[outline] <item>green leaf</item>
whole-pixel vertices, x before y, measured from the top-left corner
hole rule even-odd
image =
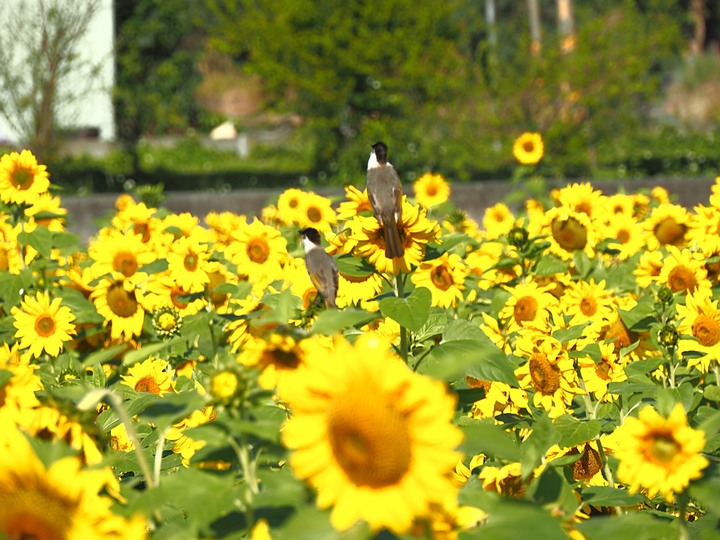
[[[52,236],[47,227],[37,227],[33,232],[22,232],[18,234],[17,240],[20,245],[28,245],[34,248],[43,259],[51,259],[52,249]]]
[[[606,517],[595,517],[577,524],[576,528],[589,540],[606,540],[610,538],[631,538],[635,540],[677,540],[679,532],[672,525],[669,520],[661,519],[649,513],[631,513],[623,515]]]
[[[266,295],[262,298],[262,302],[271,309],[261,317],[264,322],[275,322],[281,324],[287,324],[290,319],[295,319],[302,306],[302,300],[291,292],[289,288],[279,293]]]
[[[158,258],[149,263],[146,264],[139,268],[138,271],[147,273],[148,274],[158,274],[163,272],[168,269],[168,264],[167,259],[163,258]]]
[[[383,316],[389,317],[397,322],[402,326],[414,332],[419,331],[428,318],[432,301],[432,294],[430,290],[424,287],[417,287],[410,295],[405,298],[388,297],[384,298],[379,301],[379,306]]]
[[[366,540],[371,537],[368,526],[361,521],[346,531],[336,531],[329,522],[329,512],[325,510],[320,510],[315,505],[298,506],[296,511],[280,528],[272,530],[272,540]]]
[[[547,276],[557,274],[562,274],[568,271],[568,264],[555,256],[547,255],[540,258],[535,267],[534,272],[536,276]]]
[[[134,417],[151,404],[161,399],[160,396],[149,393],[138,394],[133,391],[133,398],[124,402],[124,404],[130,417]],[[102,433],[109,431],[121,423],[113,408],[109,408],[100,413],[95,422]]]
[[[488,337],[483,334],[479,339],[457,339],[440,343],[432,349],[421,366],[421,372],[438,379],[451,381],[467,375],[481,380],[503,382],[514,387],[520,385],[514,372],[516,366],[507,357]]]
[[[550,515],[549,511],[530,503],[522,501],[500,501],[488,508],[482,507],[489,513],[486,521],[480,526],[474,529],[462,532],[459,536],[460,539],[497,540],[514,540],[528,536],[535,540],[555,540],[567,538],[567,533],[563,530],[560,520],[554,518]]]
[[[474,455],[482,452],[488,456],[513,461],[519,461],[521,456],[521,452],[519,444],[512,435],[507,432],[500,426],[490,423],[482,422],[469,419],[463,419],[458,423],[464,434],[464,441],[460,448],[468,455]]]
[[[305,501],[307,494],[304,484],[293,475],[288,467],[284,467],[278,470],[271,470],[263,469],[258,472],[261,490],[254,498],[253,504],[256,508],[265,507],[297,506]]]
[[[523,478],[528,478],[541,463],[549,448],[558,442],[558,434],[548,416],[544,414],[537,417],[533,423],[533,429],[529,436],[524,440],[520,448],[521,454],[521,473]]]
[[[633,506],[638,504],[645,500],[644,496],[640,494],[632,494],[625,490],[607,486],[593,486],[581,490],[583,503],[598,507],[623,506]]]
[[[1,389],[12,379],[13,375],[11,371],[3,369],[0,369],[0,389]]]
[[[555,419],[553,423],[560,436],[559,445],[564,448],[573,447],[593,439],[599,432],[601,428],[601,423],[597,420],[590,420],[582,421],[578,420],[572,416],[566,414]]]
[[[200,410],[206,403],[205,398],[195,391],[176,394],[167,394],[147,406],[139,416],[143,420],[153,424],[157,429],[161,431],[180,420],[186,417],[196,410]]]
[[[71,309],[75,317],[74,324],[101,324],[105,319],[97,313],[94,303],[89,300],[78,290],[68,287],[59,288],[57,293],[62,299],[62,304]]]
[[[711,510],[715,513],[720,515],[720,497],[717,496],[720,491],[720,479],[716,476],[712,476],[708,478],[703,478],[690,484],[689,491],[690,496],[696,499],[704,506]]]
[[[570,341],[579,339],[583,337],[585,328],[590,323],[582,323],[584,324],[576,325],[572,326],[566,329],[562,328],[556,330],[552,333],[552,337],[553,337],[562,343],[566,343]]]
[[[477,340],[482,347],[488,339],[486,335],[480,327],[474,322],[463,319],[456,319],[449,322],[445,328],[443,334],[443,342],[448,342],[458,340]]]
[[[654,310],[655,312],[655,301],[653,297],[649,296],[645,296],[640,298],[636,306],[628,311],[620,309],[619,313],[622,320],[628,329],[632,331],[639,331],[648,330],[651,323],[655,321]]]
[[[26,292],[30,287],[33,281],[32,271],[24,267],[19,274],[12,274],[5,272],[0,272],[0,299],[5,312],[10,314],[10,307],[15,306],[20,304],[21,292]]]
[[[342,310],[325,310],[320,313],[311,330],[311,334],[333,335],[358,325],[363,325],[377,318],[377,315],[362,309],[350,307]]]
[[[374,266],[367,263],[364,259],[358,258],[348,254],[344,254],[336,258],[339,273],[345,276],[350,277],[363,278],[372,275],[376,270]]]

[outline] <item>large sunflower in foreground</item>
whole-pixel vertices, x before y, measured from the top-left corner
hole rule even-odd
[[[41,194],[47,191],[50,185],[49,176],[45,165],[38,164],[34,155],[28,150],[24,150],[20,153],[14,152],[0,156],[0,198],[4,203],[33,204]]]
[[[359,257],[367,259],[380,272],[389,272],[396,275],[402,272],[407,273],[411,272],[411,267],[419,265],[424,259],[426,243],[436,240],[441,232],[438,222],[427,219],[427,211],[421,207],[410,204],[404,196],[402,206],[402,214],[398,222],[400,236],[405,252],[403,257],[396,257],[389,260],[385,255],[385,246],[384,233],[382,227],[374,216],[357,216],[347,224],[350,228],[349,241],[355,243],[354,254]]]
[[[20,307],[12,307],[11,312],[14,319],[13,324],[17,330],[13,337],[20,338],[19,349],[29,348],[30,355],[38,357],[44,352],[53,357],[58,356],[62,350],[65,342],[70,341],[76,332],[73,322],[75,317],[69,308],[61,305],[61,298],[56,298],[51,301],[49,292],[39,292],[34,296],[27,296],[22,302]]]
[[[19,538],[76,540],[95,539],[141,539],[147,537],[145,524],[142,518],[126,519],[111,512],[112,500],[98,494],[105,489],[116,490],[115,480],[109,469],[83,470],[76,458],[66,457],[47,466],[38,458],[26,437],[10,423],[0,420],[0,520],[0,538]]]
[[[535,165],[541,160],[544,154],[544,148],[542,136],[538,133],[530,132],[525,132],[516,139],[513,146],[513,154],[519,163],[526,165]]]
[[[616,455],[620,462],[617,474],[619,480],[629,485],[630,493],[646,489],[650,498],[659,493],[670,503],[674,495],[683,491],[691,480],[699,478],[709,462],[701,453],[705,443],[705,433],[689,426],[682,404],[677,404],[667,419],[650,407],[646,407],[641,410],[637,418],[628,417],[623,425],[616,429],[613,435],[617,443]]]
[[[303,370],[299,370],[292,379],[281,380],[280,397],[289,403],[292,413],[283,430],[283,443],[292,450],[290,462],[296,476],[309,481],[317,490],[319,507],[334,507],[330,519],[335,529],[346,530],[359,520],[365,520],[375,530],[386,528],[398,533],[407,532],[415,517],[428,516],[432,504],[454,499],[457,489],[452,483],[451,472],[460,456],[455,449],[462,439],[461,433],[451,422],[455,403],[441,383],[412,372],[376,340],[362,338],[353,346],[339,337],[332,353],[309,355]]]

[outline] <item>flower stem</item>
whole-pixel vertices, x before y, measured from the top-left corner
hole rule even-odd
[[[400,354],[407,365],[408,362],[408,330],[402,324],[400,327]],[[401,299],[404,298],[405,274],[401,274],[396,276],[395,277],[395,288],[396,296]]]

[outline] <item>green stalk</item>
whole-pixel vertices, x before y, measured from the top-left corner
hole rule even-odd
[[[408,362],[408,330],[402,324],[400,327],[400,354],[407,365]],[[404,298],[405,274],[400,274],[395,277],[395,288],[396,296],[401,299]]]

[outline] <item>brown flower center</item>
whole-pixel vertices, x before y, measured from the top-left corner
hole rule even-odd
[[[288,207],[292,209],[294,209],[298,207],[299,205],[299,201],[297,198],[293,198],[288,201]]]
[[[549,362],[546,355],[542,353],[536,352],[531,357],[529,363],[529,369],[534,389],[545,395],[553,395],[560,387],[560,373],[558,367]]]
[[[700,342],[701,346],[710,347],[716,345],[720,340],[720,325],[716,319],[705,314],[699,314],[694,321],[692,325],[692,333]]]
[[[37,318],[35,324],[35,330],[37,334],[41,337],[48,337],[54,334],[56,326],[53,318],[48,314],[43,314]]]
[[[160,387],[154,377],[148,375],[138,380],[134,387],[137,392],[147,392],[155,394],[160,395],[161,391]]]
[[[271,363],[278,367],[288,369],[294,369],[298,367],[300,363],[300,359],[294,350],[284,350],[279,348],[270,350],[266,353],[268,357],[268,363]]]
[[[535,152],[535,146],[532,140],[527,140],[523,142],[522,147],[523,151],[529,154]]]
[[[185,269],[189,272],[195,272],[198,267],[199,260],[196,254],[192,253],[188,253],[184,258],[183,263]]]
[[[649,457],[653,460],[662,464],[669,464],[677,455],[681,449],[680,445],[677,442],[670,434],[658,434],[652,438],[648,445]]]
[[[570,217],[566,220],[554,220],[551,227],[552,235],[555,240],[561,247],[567,251],[583,250],[587,243],[587,230],[577,219]]]
[[[631,238],[631,234],[628,230],[622,229],[617,232],[617,238],[621,244],[625,244],[628,243]]]
[[[32,186],[34,178],[33,172],[23,167],[19,167],[14,171],[10,175],[10,179],[11,183],[16,189],[21,190],[27,190]]]
[[[590,296],[591,297],[585,297],[581,300],[580,305],[580,309],[583,314],[590,317],[596,314],[598,306],[595,298]]]
[[[582,201],[575,205],[575,211],[579,213],[582,213],[588,216],[591,216],[592,212],[592,205],[587,201]]]
[[[316,207],[312,206],[307,209],[306,215],[309,221],[313,223],[318,223],[322,221],[322,212]]]
[[[269,248],[266,242],[262,240],[252,240],[247,244],[246,252],[250,260],[255,263],[260,264],[264,264],[268,260],[269,256]]]
[[[113,259],[113,269],[122,273],[125,277],[129,277],[135,274],[139,266],[138,262],[134,254],[130,252],[117,252]]]
[[[697,280],[692,270],[682,265],[678,265],[669,272],[668,279],[668,285],[673,292],[683,291],[684,292],[692,292],[697,288],[698,284]]]
[[[16,539],[60,540],[68,537],[70,524],[68,516],[76,512],[78,503],[55,493],[49,486],[40,485],[26,487],[8,495],[0,496],[2,526],[3,538]]]
[[[683,240],[686,230],[685,226],[677,223],[673,218],[667,217],[656,225],[653,231],[655,236],[661,245],[677,245]]]
[[[449,289],[454,283],[452,276],[447,267],[442,265],[432,269],[430,274],[431,280],[434,286],[441,290],[445,291]]]
[[[539,306],[537,300],[531,296],[525,296],[518,299],[514,307],[513,314],[515,320],[517,324],[522,324],[522,322],[535,320]]]
[[[437,195],[438,191],[437,186],[433,185],[429,185],[426,189],[426,195],[429,197],[434,197]]]
[[[367,397],[375,393],[365,388],[358,387],[337,397],[332,401],[328,414],[328,431],[331,448],[338,463],[348,477],[355,485],[373,488],[381,488],[398,483],[410,468],[412,455],[410,434],[405,416],[386,400],[376,397],[370,401]]]
[[[120,317],[127,318],[133,316],[137,311],[138,307],[138,303],[135,298],[134,293],[130,293],[125,290],[121,282],[117,282],[109,288],[107,295],[107,302],[108,306],[113,313]]]
[[[613,341],[614,352],[618,352],[622,349],[631,345],[635,341],[637,340],[637,334],[628,330],[620,317],[617,317],[615,321],[609,324],[604,330],[601,336],[603,340]]]

